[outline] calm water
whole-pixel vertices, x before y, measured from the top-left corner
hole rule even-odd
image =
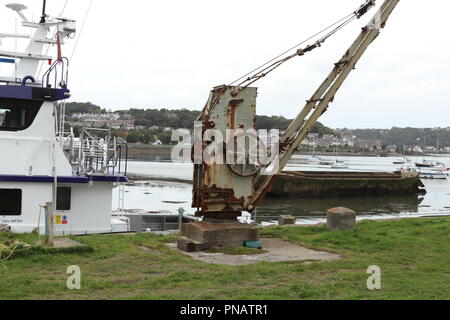
[[[421,196],[395,196],[344,198],[305,199],[267,199],[260,204],[255,216],[250,217],[264,224],[271,223],[277,220],[277,216],[284,214],[296,216],[300,224],[311,224],[325,221],[325,211],[329,208],[339,206],[348,207],[358,212],[360,219],[370,218],[377,219],[385,219],[395,217],[409,217],[450,214],[450,179],[441,181],[435,180],[423,180],[428,194]],[[129,210],[174,213],[181,207],[188,213],[194,214],[195,209],[190,208],[192,192],[192,186],[187,183],[181,183],[158,181],[158,179],[178,179],[190,181],[192,177],[193,164],[173,163],[159,155],[157,160],[135,161],[129,162],[129,173],[145,176],[152,180],[139,182],[134,185],[126,186],[125,209]],[[398,158],[341,157],[340,157],[339,158],[347,163],[350,169],[340,169],[340,171],[394,171],[400,169],[401,165],[394,165],[393,161]],[[318,171],[330,171],[329,167],[317,165],[303,165],[301,159],[307,156],[295,156],[285,170]],[[443,162],[450,167],[450,157],[427,157],[427,160]],[[118,207],[118,190],[114,191],[114,207]],[[423,158],[410,157],[414,161],[423,161]],[[334,160],[334,157],[321,157],[325,159]],[[245,218],[250,219],[249,214]]]

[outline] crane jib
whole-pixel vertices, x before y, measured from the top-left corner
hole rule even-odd
[[[400,0],[385,0],[378,11],[370,21],[368,25],[362,29],[361,33],[347,51],[339,62],[335,64],[334,68],[330,74],[315,93],[291,124],[280,140],[281,153],[278,173],[283,170],[299,145],[323,113],[328,109],[329,105],[334,99],[335,95],[349,75],[354,69],[356,64],[360,59],[370,45],[378,36],[391,14],[398,4]],[[245,206],[253,208],[266,194],[274,180],[275,176],[269,176],[259,177],[254,195],[247,200]]]
[[[400,0],[385,0],[369,23],[363,28],[358,36],[322,83],[284,133],[279,140],[279,154],[267,162],[249,165],[246,161],[242,163],[223,163],[217,160],[223,152],[219,147],[211,150],[213,162],[204,160],[195,166],[194,178],[193,207],[199,208],[197,214],[204,217],[227,218],[240,215],[244,211],[253,211],[259,201],[263,199],[275,178],[285,167],[297,148],[320,117],[326,112],[342,85],[371,44],[378,36]],[[219,131],[222,137],[227,137],[227,130],[255,130],[257,88],[249,86],[294,57],[300,56],[321,46],[326,40],[351,22],[367,13],[375,4],[374,0],[366,2],[355,11],[343,18],[309,39],[318,38],[315,42],[284,57],[283,54],[235,81],[236,85],[220,86],[213,89],[206,105],[199,117],[200,129],[198,149],[201,158],[212,144],[201,140],[208,131]],[[235,140],[226,138],[226,142],[231,141],[239,146],[239,135]],[[232,148],[233,159],[240,154]],[[268,168],[276,167],[275,171],[270,169],[270,174],[266,174]]]

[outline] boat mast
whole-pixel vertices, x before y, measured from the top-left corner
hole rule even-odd
[[[17,68],[12,75],[5,77],[0,77],[0,81],[10,83],[20,83],[23,78],[27,76],[35,77],[36,83],[39,83],[38,72],[39,67],[48,61],[52,61],[53,57],[43,53],[45,48],[52,45],[60,45],[64,44],[64,39],[72,36],[76,31],[76,21],[58,17],[54,18],[49,17],[46,12],[46,7],[47,1],[43,0],[42,15],[39,22],[28,21],[22,11],[28,8],[26,6],[17,4],[8,4],[7,7],[17,13],[22,19],[22,26],[26,28],[34,29],[33,35],[7,34],[0,34],[2,37],[30,39],[25,52],[21,52],[0,50],[0,56],[13,59],[17,64]],[[49,33],[54,33],[58,39],[54,37],[48,37]],[[50,31],[55,28],[54,32]]]
[[[43,5],[42,14],[40,22],[41,24],[46,23],[46,0],[43,0]]]

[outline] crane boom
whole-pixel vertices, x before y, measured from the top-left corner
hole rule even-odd
[[[266,176],[259,176],[257,186],[253,195],[246,200],[244,207],[251,211],[255,208],[256,203],[263,198],[269,189],[277,174],[283,170],[301,142],[303,141],[320,116],[326,112],[331,102],[333,102],[335,95],[370,45],[378,36],[385,25],[391,14],[398,4],[400,0],[385,0],[379,10],[366,26],[364,27],[359,35],[334,68],[304,107],[280,139],[280,157],[275,161],[279,161],[278,170],[274,174]]]

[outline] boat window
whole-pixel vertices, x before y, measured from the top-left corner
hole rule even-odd
[[[71,188],[69,187],[58,187],[57,190],[57,206],[56,210],[61,211],[67,211],[71,210]]]
[[[4,101],[0,100],[0,131],[19,131],[24,130],[31,126],[36,116],[40,109],[42,102],[22,101]]]
[[[22,209],[22,190],[18,189],[0,189],[0,216],[20,216]]]

